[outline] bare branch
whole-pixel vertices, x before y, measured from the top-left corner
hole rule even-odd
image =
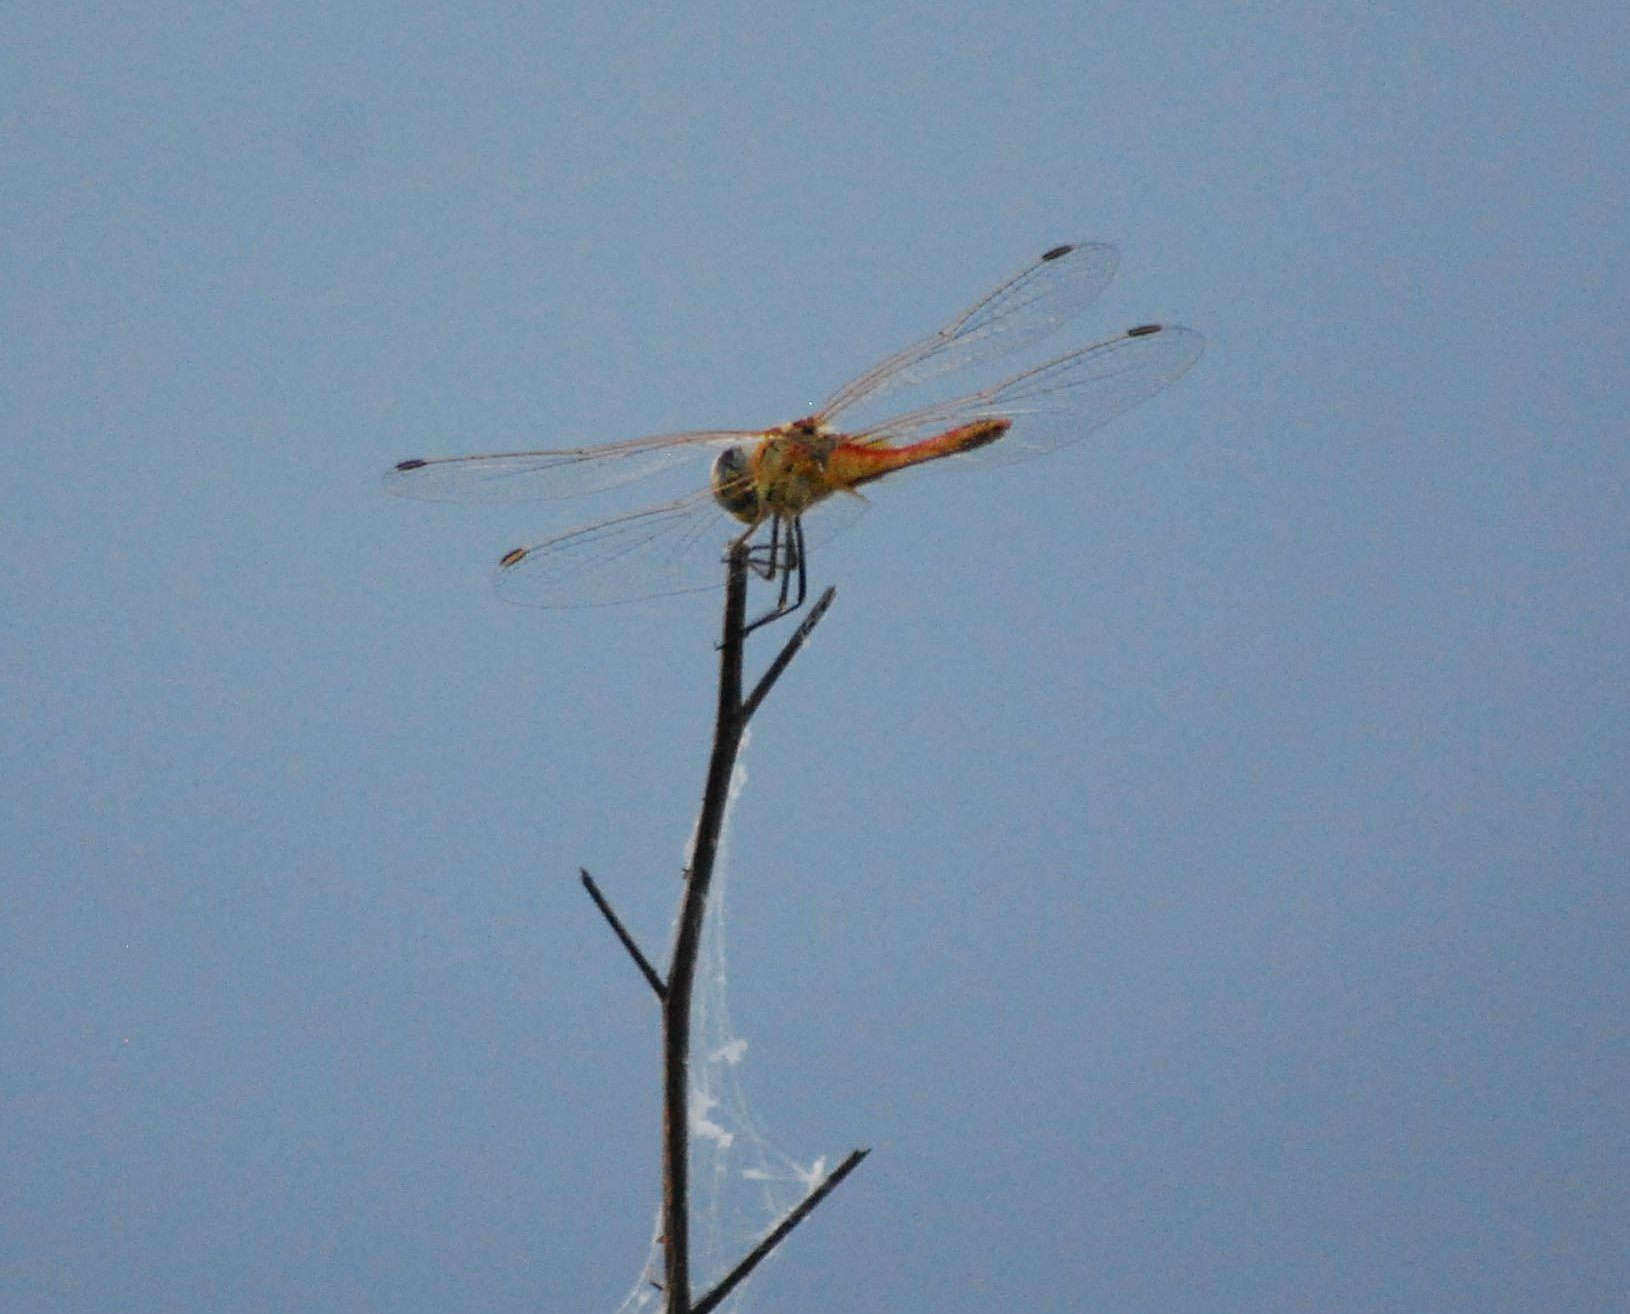
[[[835,597],[835,587],[828,587],[769,666],[743,704],[741,713],[742,723],[749,721],[765,697],[807,640],[814,627],[819,623]]]
[[[751,1272],[869,1153],[869,1149],[857,1149],[849,1154],[844,1161],[796,1206],[709,1292],[691,1307],[691,1314],[707,1314],[718,1306]]]
[[[708,892],[729,795],[730,782],[745,725],[741,697],[749,550],[739,539],[729,549],[714,740],[668,975],[667,992],[663,1002],[664,1036],[663,1231],[665,1238],[665,1282],[668,1314],[692,1314],[690,1302],[688,1203],[688,1075],[691,1005]]]
[[[659,999],[664,1001],[668,990],[658,974],[619,919],[587,870],[579,868],[582,884]]]
[[[692,1000],[708,894],[729,799],[731,778],[747,723],[831,604],[835,591],[829,588],[776,656],[747,699],[742,699],[742,672],[745,638],[761,622],[747,623],[749,549],[744,538],[731,543],[726,559],[726,590],[714,735],[707,776],[664,990],[659,988],[663,1015],[663,1191],[662,1212],[666,1314],[695,1314],[714,1309],[812,1208],[863,1159],[866,1151],[855,1151],[750,1253],[700,1305],[691,1304],[689,1225],[689,1061]],[[639,963],[644,961],[598,895],[585,871],[585,884]],[[661,985],[649,971],[654,987]]]

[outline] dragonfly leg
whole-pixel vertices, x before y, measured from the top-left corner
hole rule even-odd
[[[779,580],[779,591],[776,606],[777,614],[784,614],[787,610],[796,551],[793,529],[797,522],[786,525],[785,540],[781,546],[781,554],[777,561]],[[776,522],[780,524],[780,516]]]
[[[773,515],[770,520],[770,535],[768,541],[750,545],[748,553],[748,565],[764,581],[774,581],[779,573],[781,560],[784,550],[781,543],[781,518]],[[748,539],[763,525],[761,521],[743,535],[741,541]]]
[[[797,578],[796,597],[785,611],[796,611],[804,605],[807,595],[807,575],[804,533],[801,518],[796,518],[791,522],[789,535],[790,545],[789,559],[783,574],[783,600],[785,596],[785,585],[789,574],[795,569]]]
[[[769,544],[760,544],[754,551],[753,568],[767,581],[779,579],[778,597],[774,606],[745,627],[745,634],[795,611],[804,605],[807,595],[807,570],[803,528],[800,517],[785,519],[779,514],[772,516]],[[794,577],[796,577],[796,589],[794,597]]]

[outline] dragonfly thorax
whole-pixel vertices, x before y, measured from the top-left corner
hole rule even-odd
[[[737,444],[723,450],[712,464],[711,487],[716,502],[733,517],[754,526],[775,514],[791,520],[836,490],[827,468],[829,456],[839,439],[822,432],[812,420],[801,420],[769,432],[754,445]]]

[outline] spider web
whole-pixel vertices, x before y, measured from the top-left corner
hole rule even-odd
[[[700,950],[694,1001],[689,1101],[690,1145],[690,1240],[693,1298],[705,1294],[784,1216],[824,1180],[828,1170],[825,1156],[803,1165],[782,1150],[753,1112],[744,1089],[743,1067],[750,1045],[734,1029],[728,1009],[726,939],[731,824],[736,803],[745,787],[748,775],[739,758],[732,775],[719,842]],[[655,1314],[665,1306],[661,1208],[657,1210],[645,1267],[616,1314]],[[718,1308],[721,1314],[746,1314],[752,1278],[740,1284]],[[779,1248],[753,1271],[756,1279],[778,1256]],[[750,735],[744,734],[739,751],[744,756]],[[687,846],[687,866],[694,839]]]

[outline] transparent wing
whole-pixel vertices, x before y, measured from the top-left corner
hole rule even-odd
[[[1001,461],[1040,455],[1075,441],[1164,389],[1191,367],[1203,352],[1204,338],[1198,331],[1181,326],[1146,325],[1062,355],[978,392],[903,414],[850,438],[859,443],[905,446],[977,420],[1004,418],[1014,421],[1010,434],[976,452]]]
[[[1112,279],[1119,258],[1114,247],[1103,242],[1057,246],[984,296],[930,336],[891,355],[837,391],[816,414],[824,422],[836,428],[839,416],[907,387],[913,387],[1034,344],[1072,317],[1099,295]]]
[[[722,584],[725,546],[746,527],[722,511],[709,490],[686,497],[570,530],[505,554],[498,567],[496,585],[501,597],[518,604],[546,607],[599,606],[716,588]],[[836,495],[814,506],[806,515],[806,544],[826,543],[859,517],[868,504],[858,495]]]
[[[724,513],[709,491],[702,492],[569,530],[505,554],[497,568],[496,583],[500,595],[510,602],[541,607],[576,607],[602,605],[706,589],[722,582],[723,547],[740,526]]]
[[[507,502],[574,496],[638,481],[686,460],[712,454],[717,449],[736,443],[753,442],[763,435],[753,431],[711,430],[652,436],[598,447],[411,459],[400,463],[386,475],[385,486],[393,494],[426,500],[465,502]]]

